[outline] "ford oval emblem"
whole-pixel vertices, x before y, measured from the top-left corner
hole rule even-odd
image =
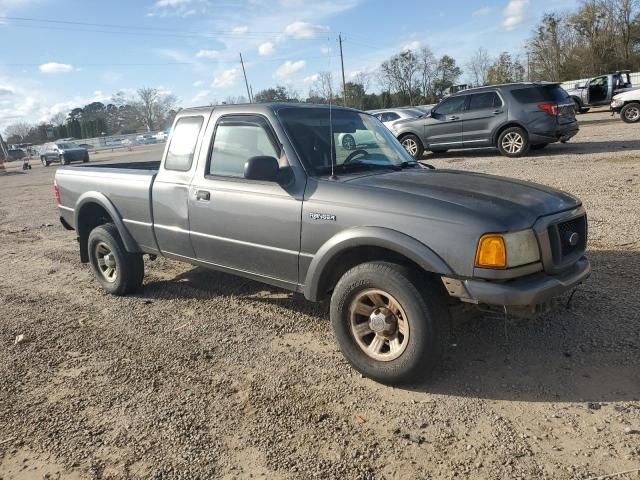
[[[577,245],[580,239],[580,237],[579,233],[575,232],[572,232],[568,237],[568,241],[569,245],[573,247]]]

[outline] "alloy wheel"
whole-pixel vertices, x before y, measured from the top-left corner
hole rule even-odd
[[[405,351],[409,341],[410,330],[408,318],[401,304],[391,294],[379,289],[368,289],[359,293],[352,302],[349,308],[350,318],[350,331],[356,343],[365,354],[376,361],[390,361],[396,359]]]
[[[631,122],[639,121],[640,117],[640,107],[633,106],[628,108],[627,108],[625,112],[625,118]]]
[[[402,141],[402,144],[407,151],[411,155],[415,157],[416,153],[417,155],[418,147],[416,141],[411,138],[407,138]]]
[[[501,145],[506,152],[510,154],[515,154],[519,153],[522,149],[524,145],[524,141],[523,136],[516,132],[510,132],[505,135],[502,140]]]
[[[118,266],[114,255],[110,247],[105,242],[100,242],[96,244],[94,252],[99,271],[105,280],[111,283],[116,281],[118,274]]]

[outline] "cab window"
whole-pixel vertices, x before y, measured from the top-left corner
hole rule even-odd
[[[476,110],[489,109],[498,107],[502,106],[502,102],[500,98],[496,92],[484,92],[482,93],[472,94],[470,98],[468,110]]]
[[[180,118],[176,124],[171,139],[164,166],[165,170],[170,170],[186,172],[190,170],[192,165],[198,137],[200,131],[203,123],[203,116],[190,116]]]
[[[269,131],[269,127],[265,119],[259,116],[249,115],[223,116],[218,123],[214,135],[213,147],[209,164],[208,174],[216,176],[243,177],[245,163],[254,156],[270,156],[278,159],[280,155],[279,148]]]

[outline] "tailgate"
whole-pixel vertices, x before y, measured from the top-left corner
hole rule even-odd
[[[572,101],[571,103],[558,104],[558,123],[561,125],[575,122],[576,120],[575,109],[575,105]]]

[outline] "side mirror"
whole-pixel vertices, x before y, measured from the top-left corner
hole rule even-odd
[[[255,156],[250,158],[245,164],[244,169],[244,179],[255,180],[276,182],[278,180],[279,168],[279,164],[276,158],[269,156]]]

